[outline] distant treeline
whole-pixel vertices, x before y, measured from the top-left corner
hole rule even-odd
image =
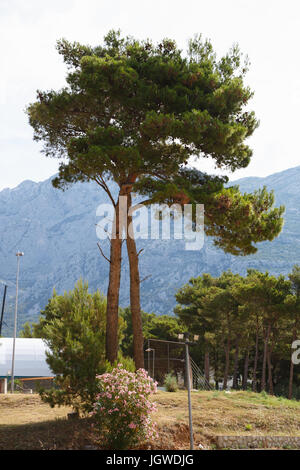
[[[186,331],[199,335],[199,340],[196,345],[191,347],[191,356],[204,371],[206,378],[218,388],[251,389],[258,392],[262,391],[300,399],[300,367],[291,359],[294,352],[292,345],[295,340],[300,339],[300,267],[296,264],[287,279],[281,275],[277,277],[254,270],[248,270],[247,277],[227,271],[217,278],[207,274],[193,278],[176,293],[175,316],[149,314],[142,311],[144,340],[151,338],[176,341],[180,332]],[[86,328],[95,335],[101,335],[102,347],[97,349],[99,356],[104,357],[105,307],[101,308],[101,323],[98,315],[94,319],[87,310],[75,305],[78,298],[76,292],[84,287],[79,283],[68,296],[72,295],[72,305],[67,302],[67,294],[50,299],[37,324],[25,324],[21,336],[26,337],[39,336],[49,340],[49,335],[56,339],[60,328],[64,329],[63,337],[74,337],[78,343],[80,337],[85,342],[84,331],[77,332],[86,323]],[[133,358],[133,328],[130,308],[120,309],[119,351],[124,357]],[[78,321],[75,332],[74,322],[61,321],[68,318],[73,308]],[[53,323],[54,319],[60,321],[57,325]],[[88,296],[87,292],[80,297]],[[88,289],[86,284],[83,291]]]
[[[272,394],[286,395],[290,398],[300,398],[300,366],[294,365],[292,343],[300,337],[300,267],[296,264],[287,279],[281,275],[277,277],[251,269],[245,277],[228,271],[217,277],[206,274],[192,279],[176,293],[177,304],[174,312],[190,332],[200,335],[199,345],[194,348],[193,354],[197,356],[197,362],[202,363],[208,380],[213,376],[217,386],[221,381],[223,388],[227,388],[232,378],[231,386],[235,389],[251,387],[253,391],[267,391]]]

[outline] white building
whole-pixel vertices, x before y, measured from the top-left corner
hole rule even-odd
[[[46,362],[46,353],[47,347],[45,343],[42,339],[34,338],[16,338],[15,351],[15,355],[14,374],[15,378],[38,377],[53,377],[53,373]],[[11,374],[13,345],[13,338],[0,338],[0,378],[10,378]]]

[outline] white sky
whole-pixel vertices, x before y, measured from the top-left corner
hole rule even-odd
[[[41,156],[39,144],[32,141],[32,130],[23,109],[29,102],[34,101],[36,89],[57,89],[63,85],[66,69],[55,49],[55,41],[61,37],[93,45],[99,44],[109,29],[121,29],[125,35],[131,35],[141,39],[148,38],[158,41],[164,37],[175,39],[181,48],[186,49],[187,39],[198,33],[211,39],[217,54],[224,54],[234,42],[238,42],[242,51],[249,56],[251,63],[247,81],[256,94],[251,104],[262,124],[249,141],[254,151],[254,156],[248,168],[234,173],[232,179],[248,176],[263,176],[295,166],[300,164],[298,145],[300,97],[299,75],[300,69],[300,0],[205,0],[52,0],[48,2],[37,0],[0,0],[0,163],[0,190],[6,187],[13,187],[26,179],[40,181],[49,177],[57,171],[58,162]],[[207,171],[213,169],[213,165],[205,161],[198,167]]]

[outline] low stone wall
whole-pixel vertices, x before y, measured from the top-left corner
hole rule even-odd
[[[267,448],[296,449],[300,449],[300,436],[250,436],[237,436],[216,436],[216,445],[218,449],[258,449]]]

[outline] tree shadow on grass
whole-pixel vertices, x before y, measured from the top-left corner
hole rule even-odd
[[[91,418],[82,418],[70,420],[63,418],[57,418],[56,420],[46,421],[42,422],[16,425],[0,425],[0,450],[46,450],[83,449],[87,446],[95,446],[95,439],[93,435],[91,426],[92,422]]]

